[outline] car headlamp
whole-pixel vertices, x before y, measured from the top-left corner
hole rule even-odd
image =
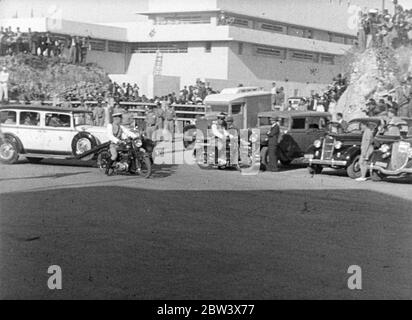
[[[386,153],[390,150],[390,146],[386,144],[383,144],[379,149],[381,152]]]
[[[136,147],[140,148],[143,144],[142,140],[140,139],[135,140],[135,143],[134,143]]]
[[[321,140],[315,140],[313,144],[315,148],[320,148],[322,144]]]
[[[334,146],[335,149],[341,149],[341,148],[343,144],[341,141],[335,141]]]

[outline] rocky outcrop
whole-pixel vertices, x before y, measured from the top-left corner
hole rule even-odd
[[[103,69],[94,64],[80,65],[69,64],[63,59],[50,57],[42,57],[23,54],[15,56],[0,57],[0,65],[6,65],[10,74],[9,89],[11,99],[23,101],[30,100],[52,99],[57,97],[62,98],[69,92],[76,88],[81,88],[91,84],[95,85],[100,83],[102,87],[110,81],[108,76]]]
[[[408,47],[402,47],[395,50],[390,48],[370,48],[363,52],[353,52],[350,57],[352,61],[349,68],[349,86],[339,100],[336,108],[336,112],[342,112],[347,120],[361,116],[365,116],[366,104],[367,100],[371,98],[378,99],[393,92],[400,84],[401,79],[405,78],[412,70],[412,48]]]

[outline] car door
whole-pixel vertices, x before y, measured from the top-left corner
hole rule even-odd
[[[44,139],[43,137],[44,145],[44,150],[51,154],[72,154],[71,147],[72,140],[76,132],[73,128],[74,125],[72,115],[69,113],[61,113],[53,111],[54,112],[47,112],[45,116]]]
[[[28,110],[26,111],[20,111],[19,117],[18,136],[24,148],[25,152],[30,153],[34,153],[43,150],[43,133],[44,127],[42,127],[41,112]]]
[[[306,145],[307,138],[306,136],[307,132],[306,125],[306,118],[303,116],[298,116],[294,117],[291,117],[290,129],[288,133],[293,139],[297,144],[299,146],[300,150],[304,152],[307,149],[301,148]]]

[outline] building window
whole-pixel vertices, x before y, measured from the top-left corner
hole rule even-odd
[[[340,43],[344,44],[345,42],[345,38],[346,37],[335,34],[331,34],[330,37],[330,41],[333,42]]]
[[[257,46],[256,49],[256,54],[261,55],[269,56],[278,58],[283,59],[285,59],[285,49],[278,48],[274,47],[262,46]]]
[[[328,64],[333,65],[334,63],[334,56],[332,55],[322,55],[324,54],[320,55],[320,62],[324,64]]]
[[[124,52],[124,44],[122,42],[118,42],[110,41],[108,43],[108,50],[109,52],[122,53]]]
[[[289,27],[288,30],[288,35],[300,37],[304,37],[304,30],[302,29],[297,28],[293,27]]]
[[[303,51],[291,51],[290,54],[290,58],[294,60],[312,62],[317,62],[317,54]]]
[[[230,20],[230,24],[239,26],[248,27],[249,27],[250,21],[248,20],[239,18],[231,17]]]
[[[243,43],[239,42],[238,45],[238,54],[241,55],[243,54]]]
[[[282,33],[284,33],[285,26],[270,24],[266,23],[262,23],[261,25],[261,29],[268,31]]]
[[[104,40],[91,39],[89,42],[90,44],[91,50],[96,51],[106,51],[106,41]]]
[[[205,45],[205,53],[209,53],[211,52],[211,48],[212,46],[211,42],[206,42]]]
[[[153,24],[157,25],[178,24],[210,24],[211,22],[211,17],[209,16],[202,16],[198,15],[200,16],[176,16],[156,17]]]
[[[137,53],[155,53],[159,50],[163,53],[187,53],[188,51],[188,43],[181,42],[183,43],[138,43],[133,45],[132,48],[132,52]]]

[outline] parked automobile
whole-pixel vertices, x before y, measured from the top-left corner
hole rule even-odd
[[[377,135],[375,138],[375,144],[377,147],[372,154],[369,160],[371,179],[375,181],[379,181],[386,177],[398,177],[412,174],[412,119],[403,119],[404,123],[399,124],[400,135]]]
[[[262,167],[265,168],[268,162],[268,140],[267,133],[270,129],[271,125],[270,121],[271,117],[280,117],[280,122],[281,135],[279,142],[278,155],[279,159],[283,165],[289,165],[295,159],[303,157],[305,153],[312,145],[314,141],[324,136],[327,131],[327,126],[331,115],[325,112],[303,111],[270,111],[268,112],[262,112],[258,114],[258,120],[257,127],[260,131],[260,150]]]
[[[381,124],[382,118],[376,117],[367,117],[363,118],[357,118],[350,121],[346,130],[344,133],[338,133],[332,123],[326,136],[314,141],[312,146],[305,155],[305,161],[309,164],[308,169],[311,174],[320,174],[325,167],[337,169],[345,169],[349,177],[355,179],[361,176],[359,162],[361,151],[360,147],[362,139],[361,123],[369,123],[371,122],[375,124],[375,135],[377,134],[379,125]]]
[[[11,164],[16,163],[20,155],[24,156],[31,162],[38,162],[45,158],[55,158],[62,159],[73,158],[81,154],[94,148],[98,145],[108,141],[105,127],[98,127],[87,124],[87,120],[90,119],[90,112],[83,110],[71,108],[67,109],[43,106],[17,105],[0,106],[0,121],[3,138],[0,143],[0,161],[4,163]],[[90,160],[94,157],[94,153],[81,159],[85,161]]]

